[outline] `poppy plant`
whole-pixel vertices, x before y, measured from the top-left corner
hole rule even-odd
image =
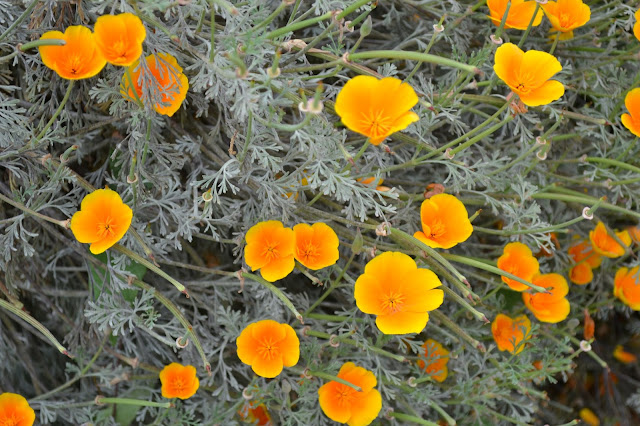
[[[588,5],[584,4],[582,0],[558,0],[556,1],[549,1],[541,5],[542,9],[552,25],[553,30],[560,33],[560,39],[565,40],[573,38],[573,30],[586,24],[590,19],[590,9]]]
[[[335,104],[335,111],[341,118],[343,124],[349,129],[368,137],[371,144],[378,145],[386,138],[396,132],[404,129],[414,122],[419,120],[418,114],[409,110],[418,103],[418,97],[411,86],[394,77],[388,77],[380,79],[370,76],[359,75],[351,79],[346,83],[337,96]]]
[[[529,247],[522,243],[518,242],[508,243],[504,248],[502,256],[497,259],[497,267],[502,270],[510,273],[526,281],[531,282],[533,276],[539,272],[539,262],[533,255]],[[522,292],[530,287],[510,278],[502,276],[502,280],[513,290]]]
[[[563,276],[555,273],[548,274],[540,274],[534,277],[532,282],[536,285],[545,288],[550,293],[537,293],[533,294],[525,293],[522,294],[523,300],[526,306],[534,315],[540,321],[550,323],[557,323],[566,319],[570,311],[570,305],[568,301],[565,297],[568,293],[568,286],[567,282]]]
[[[297,364],[300,354],[300,342],[293,328],[287,324],[282,324],[272,320],[262,320],[250,324],[244,328],[236,340],[237,354],[242,363],[250,366],[256,375],[263,377],[273,378],[279,375],[285,367],[290,367]]]
[[[130,207],[124,204],[118,193],[108,188],[96,190],[83,198],[81,205],[81,209],[72,216],[70,223],[70,228],[77,240],[81,243],[90,243],[90,251],[94,254],[102,253],[115,244],[123,237],[131,225],[133,213]]]
[[[363,273],[355,282],[354,294],[357,306],[363,313],[377,315],[376,322],[377,327],[385,334],[396,334],[419,333],[425,328],[429,318],[428,311],[435,310],[444,302],[444,291],[436,288],[442,284],[436,274],[429,270],[417,268],[415,261],[406,254],[398,252],[386,252],[379,255],[367,263]]]
[[[545,105],[560,98],[564,93],[564,85],[558,81],[549,79],[563,69],[560,63],[553,55],[542,51],[532,50],[524,52],[517,46],[511,43],[505,43],[496,49],[494,69],[496,74],[512,91],[518,95],[523,103],[530,107]]]
[[[635,88],[627,93],[625,97],[625,105],[629,113],[622,114],[621,119],[623,125],[634,135],[640,137],[640,88]]]
[[[463,203],[454,196],[449,194],[442,193],[433,196],[423,201],[421,207],[421,219],[422,231],[414,232],[414,237],[430,247],[447,249],[467,240],[473,232],[473,228],[469,219],[467,211]]]
[[[372,372],[356,365],[352,362],[347,362],[341,368],[337,377],[359,387],[360,391],[342,383],[332,381],[325,384],[318,389],[320,407],[327,417],[339,423],[345,423],[350,426],[365,426],[370,424],[378,415],[382,407],[382,400],[380,392],[375,387],[378,381]]]
[[[175,362],[166,366],[160,371],[159,376],[161,383],[161,390],[163,398],[178,398],[183,400],[191,397],[195,394],[199,387],[199,380],[196,376],[196,368],[191,365],[184,366]]]
[[[18,394],[5,392],[5,393],[0,394],[0,425],[15,426],[32,426],[35,421],[35,412],[29,405],[26,399],[22,396]]]
[[[543,12],[537,9],[537,5],[536,1],[515,0],[487,0],[487,5],[489,9],[491,21],[498,27],[501,23],[509,1],[511,2],[504,27],[506,29],[514,28],[512,29],[526,30],[534,17],[535,12],[535,18],[531,25],[534,27],[540,24],[543,16]]]
[[[64,33],[57,31],[51,31],[44,33],[39,40],[58,39],[65,40],[65,45],[61,46],[39,46],[39,51],[43,62],[46,66],[54,71],[61,77],[68,80],[76,80],[89,78],[94,76],[99,73],[106,64],[106,60],[100,51],[97,45],[93,34],[90,29],[83,26],[69,26]]]
[[[570,257],[576,264],[569,270],[569,277],[572,282],[579,285],[587,284],[593,280],[593,269],[599,267],[602,261],[602,256],[594,251],[589,241],[583,240],[569,248],[568,253]]]
[[[631,236],[627,230],[615,233],[617,237],[625,246],[620,245],[618,241],[608,232],[603,222],[599,222],[596,226],[594,230],[590,231],[589,238],[594,251],[603,256],[610,258],[617,258],[625,254],[627,248],[631,245]]]
[[[632,309],[636,311],[640,311],[640,266],[635,267],[630,269],[625,267],[619,268],[615,275],[614,282],[614,288],[613,292],[615,296]]]
[[[319,222],[312,225],[304,224],[298,224],[293,227],[293,231],[295,235],[295,241],[296,247],[294,253],[294,258],[309,269],[318,270],[336,263],[339,257],[338,247],[339,245],[339,240],[334,230],[324,223]]]
[[[151,92],[159,94],[149,102],[153,102],[153,109],[158,113],[171,117],[180,107],[185,99],[189,86],[188,78],[183,74],[183,69],[178,64],[176,58],[167,53],[159,53],[157,56],[153,54],[145,57],[145,63],[151,78]],[[147,101],[140,82],[140,76],[142,69],[139,59],[130,66],[131,81],[129,81],[126,72],[121,84],[121,94],[130,100],[139,99],[143,104]],[[131,84],[135,89],[135,94],[132,89]]]
[[[424,369],[429,376],[436,381],[442,382],[448,377],[448,369],[447,365],[450,358],[448,350],[444,348],[442,344],[432,339],[428,339],[422,346],[424,350],[424,355],[425,359],[419,359],[417,363],[420,368]]]
[[[259,269],[261,274],[264,279],[270,282],[274,282],[287,276],[295,267],[294,253],[295,249],[295,235],[292,229],[284,227],[281,221],[266,221],[260,222],[249,229],[245,237],[247,244],[244,251],[245,261],[252,271]]]
[[[104,15],[97,18],[94,28],[94,38],[99,49],[107,62],[119,66],[130,66],[142,55],[142,44],[146,37],[146,30],[141,20],[137,16],[130,13],[123,13],[118,15]]]
[[[513,354],[518,354],[524,349],[523,341],[530,338],[531,323],[529,319],[526,315],[522,315],[512,318],[501,313],[497,315],[491,325],[492,334],[497,346],[500,351],[508,351]]]

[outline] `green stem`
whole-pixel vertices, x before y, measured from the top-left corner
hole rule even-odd
[[[409,74],[404,81],[409,82],[415,74],[420,68],[423,62],[424,61],[418,61],[412,70]],[[431,48],[435,42],[438,34],[438,33],[434,28],[434,32],[428,44],[423,53],[424,54],[428,54]],[[441,27],[445,19],[446,15],[441,17],[441,18],[437,25]]]
[[[29,144],[30,148],[35,148],[40,140],[46,133],[53,124],[61,112],[68,100],[75,82],[73,79],[69,83],[68,87],[63,99],[49,121],[38,135]]]
[[[550,50],[549,54],[553,55],[554,52],[557,46],[561,33],[562,32],[557,32]]]
[[[352,339],[337,336],[336,339],[337,341],[376,353],[383,356],[391,358],[399,362],[403,362],[407,360],[404,356],[398,355],[373,346],[367,346],[360,343]],[[332,336],[327,333],[322,332],[313,330],[306,330],[305,333],[306,335],[325,339],[329,340]]]
[[[17,20],[13,22],[11,26],[0,35],[0,41],[1,41],[23,22],[31,13],[37,4],[41,0],[33,0],[27,7],[23,13],[19,16]]]
[[[48,216],[39,213],[26,207],[26,206],[11,199],[0,193],[0,200],[1,200],[19,209],[28,214],[36,217],[67,229],[67,220],[57,220]]]
[[[460,69],[472,73],[480,74],[481,72],[477,67],[439,56],[417,52],[389,50],[373,50],[360,52],[349,55],[349,60],[368,59],[393,59],[410,60],[435,64]]]
[[[440,311],[435,310],[430,312],[430,313],[436,320],[440,321],[443,325],[449,329],[461,338],[469,343],[476,349],[483,353],[487,351],[483,344],[472,337]]]
[[[360,387],[342,378],[319,371],[316,371],[307,369],[303,370],[298,368],[292,370],[299,374],[304,374],[314,376],[325,380],[334,381],[345,385],[350,387],[359,392],[363,390]]]
[[[528,36],[533,26],[533,24],[539,11],[540,7],[540,3],[536,3],[536,5],[534,13],[529,23],[527,28],[521,38],[517,46],[521,48]]]
[[[272,292],[275,296],[281,300],[284,304],[293,314],[301,323],[304,323],[302,315],[298,311],[293,304],[285,294],[278,288],[263,278],[254,274],[246,272],[242,272],[241,277],[246,278],[261,284]]]
[[[215,56],[215,18],[216,14],[214,4],[214,0],[210,0],[209,4],[210,8],[210,33],[211,31],[210,38],[210,42],[211,48],[210,46],[209,62],[213,63]]]
[[[345,265],[342,269],[337,278],[333,281],[328,289],[305,311],[304,316],[305,318],[330,295],[335,288],[337,288],[344,275],[348,269],[356,254],[352,252],[351,256]]]
[[[128,67],[123,67],[125,68],[125,72],[129,86],[129,87],[133,93],[134,99],[136,103],[140,108],[144,108],[144,105],[141,100],[136,89],[136,84],[134,83],[132,74],[131,70],[131,66],[126,66]],[[127,89],[127,93],[128,95],[128,91]]]
[[[171,402],[167,402],[163,403],[143,400],[139,400],[126,398],[107,398],[98,396],[95,401],[96,405],[109,404],[125,405],[136,406],[142,406],[164,408],[169,408],[173,405]]]
[[[422,425],[431,426],[438,426],[438,424],[423,419],[415,416],[397,412],[393,411],[389,414],[392,417],[403,422],[408,422]]]
[[[36,40],[23,44],[19,46],[19,51],[24,52],[33,48],[44,46],[62,46],[66,45],[66,41],[62,39],[45,39],[41,40]]]

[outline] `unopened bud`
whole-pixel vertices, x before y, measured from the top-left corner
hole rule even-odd
[[[361,26],[360,29],[360,35],[361,37],[365,37],[369,35],[371,33],[372,29],[372,19],[370,15],[369,14]]]

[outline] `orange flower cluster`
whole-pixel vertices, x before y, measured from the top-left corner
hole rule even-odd
[[[183,400],[191,397],[195,394],[199,387],[199,381],[196,375],[196,367],[189,365],[185,366],[174,362],[164,367],[159,374],[161,385],[162,396],[166,398],[178,398]]]
[[[448,369],[447,365],[450,358],[448,350],[444,348],[442,344],[432,339],[428,339],[422,346],[424,350],[424,355],[425,359],[419,359],[417,363],[420,368],[424,369],[429,376],[436,381],[442,382],[448,377]]]
[[[530,339],[531,323],[527,315],[522,315],[512,318],[503,314],[498,314],[491,325],[492,334],[497,346],[500,351],[508,351],[514,354],[520,353],[524,348],[523,341]]]
[[[428,199],[424,200],[421,206],[421,216],[422,232],[418,231],[414,235],[415,238],[421,241],[430,247],[447,249],[467,240],[471,236],[473,229],[464,204],[453,195],[441,193],[433,196]]]
[[[95,33],[83,26],[72,26],[67,28],[64,33],[57,31],[50,31],[43,34],[40,40],[56,39],[65,40],[65,46],[40,46],[39,51],[44,64],[64,79],[73,80],[89,78],[98,74],[107,63],[124,66],[129,65],[142,54],[142,43],[146,36],[146,31],[140,19],[136,16],[129,13],[124,13],[117,15],[106,15],[98,18],[95,25]]]
[[[640,311],[640,266],[635,267],[630,269],[625,267],[619,268],[615,275],[614,282],[614,288],[613,292],[615,296],[632,309],[636,311]]]
[[[432,271],[418,268],[414,260],[406,254],[398,252],[386,252],[377,256],[366,264],[364,271],[355,282],[354,293],[357,306],[364,313],[376,315],[376,326],[385,334],[396,334],[419,333],[425,328],[429,318],[428,311],[435,310],[444,302],[444,291],[435,288],[441,285],[439,278]]]
[[[15,426],[32,426],[35,421],[35,412],[29,405],[26,399],[22,396],[18,394],[5,392],[5,393],[0,394],[0,425]]]
[[[547,274],[539,274],[533,277],[532,284],[545,288],[550,293],[537,293],[533,294],[527,293],[522,293],[524,303],[539,321],[550,323],[557,323],[566,319],[570,311],[570,305],[565,296],[568,294],[568,285],[566,279],[561,275],[554,273]]]
[[[236,340],[238,358],[245,364],[251,366],[255,374],[262,377],[273,378],[280,374],[285,366],[290,367],[296,365],[299,359],[300,351],[299,347],[300,342],[293,328],[287,324],[282,324],[272,320],[263,320],[252,323],[245,327]]]
[[[315,270],[330,266],[336,263],[339,257],[338,247],[340,243],[334,230],[324,223],[304,224],[298,224],[293,229],[287,228],[279,221],[260,222],[249,229],[246,235],[245,261],[253,271],[259,269],[262,276],[266,281],[274,282],[287,276],[294,269],[296,260],[308,268]]]
[[[378,145],[386,138],[396,132],[404,129],[414,122],[419,120],[418,114],[409,110],[418,103],[418,97],[411,86],[394,77],[388,77],[380,79],[370,76],[359,75],[351,79],[346,83],[337,96],[335,104],[335,111],[341,118],[343,124],[349,129],[366,136],[371,144]]]
[[[382,400],[380,392],[375,387],[378,381],[372,372],[356,365],[352,362],[347,362],[341,368],[337,377],[361,388],[357,390],[345,384],[334,381],[329,382],[320,387],[318,391],[319,397],[319,403],[322,410],[331,420],[351,426],[365,426],[370,424],[378,415],[382,407]]]
[[[539,262],[533,255],[532,251],[525,244],[518,242],[507,243],[503,250],[503,255],[497,259],[497,267],[518,277],[526,281],[531,282],[534,275],[539,274]],[[510,278],[502,276],[502,280],[513,290],[522,292],[530,287]]]

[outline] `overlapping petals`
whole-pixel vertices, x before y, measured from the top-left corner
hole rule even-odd
[[[141,21],[137,16],[130,13],[123,13],[118,15],[104,15],[97,18],[94,28],[94,38],[99,49],[106,61],[114,65],[121,66],[129,66],[139,59],[142,53],[142,44],[146,37],[146,31],[144,26]]]
[[[199,387],[199,380],[196,375],[196,370],[194,366],[190,365],[184,366],[178,363],[171,363],[163,368],[159,374],[162,387],[161,388],[162,396],[166,398],[178,398],[183,400],[191,397],[195,394]]]
[[[304,224],[298,224],[293,227],[293,231],[295,235],[295,246],[294,256],[300,263],[312,270],[318,270],[331,265],[335,264],[339,257],[339,253],[338,248],[339,244],[339,240],[334,230],[326,224],[319,222],[312,225]]]
[[[444,348],[442,344],[432,339],[427,339],[422,346],[424,350],[424,355],[425,359],[419,359],[418,364],[420,368],[424,369],[427,374],[433,379],[439,382],[443,382],[448,376],[448,369],[447,365],[450,359],[448,350]]]
[[[636,311],[640,311],[640,266],[635,267],[630,269],[625,267],[619,268],[615,275],[614,282],[614,288],[613,292],[615,296],[632,309]]]
[[[261,276],[266,280],[272,282],[286,277],[295,267],[294,253],[295,249],[295,233],[289,228],[285,228],[280,221],[265,221],[257,224],[250,228],[245,236],[247,244],[244,252],[246,264],[253,270],[260,269]]]
[[[100,51],[97,45],[93,34],[90,29],[83,26],[69,26],[64,33],[57,31],[50,31],[43,34],[40,40],[55,39],[61,39],[67,43],[63,46],[41,46],[38,48],[43,62],[46,66],[54,71],[61,77],[68,80],[76,80],[89,78],[94,76],[99,73],[106,64],[106,60]]]
[[[541,5],[542,9],[549,20],[554,30],[561,33],[561,39],[569,39],[573,37],[573,30],[586,24],[590,19],[590,9],[588,5],[584,4],[582,0],[558,0],[556,1],[549,1]]]
[[[526,315],[522,315],[512,318],[504,314],[498,314],[491,325],[492,334],[497,346],[500,351],[508,351],[514,354],[520,353],[524,348],[523,341],[530,338],[531,323],[529,319]]]
[[[532,251],[525,244],[518,242],[513,242],[506,245],[503,250],[503,255],[497,261],[497,267],[518,277],[526,281],[531,282],[533,276],[539,273],[539,262],[533,255]],[[512,290],[519,291],[523,291],[529,288],[528,286],[508,277],[502,276],[502,281],[506,283]]]
[[[512,0],[504,27],[506,29],[514,28],[512,29],[526,30],[534,17],[534,12],[536,14],[532,24],[533,27],[538,26],[541,22],[543,15],[541,10],[536,11],[536,1]],[[500,25],[503,19],[504,14],[506,11],[509,0],[487,0],[487,5],[490,11],[490,19],[496,26]]]
[[[594,251],[603,256],[611,258],[616,258],[621,256],[625,253],[627,248],[631,245],[631,236],[627,230],[616,232],[616,236],[625,246],[621,245],[608,231],[603,222],[599,222],[596,226],[594,230],[590,231],[589,238]]]
[[[422,231],[414,232],[414,237],[432,248],[442,248],[447,249],[467,240],[473,232],[473,228],[469,219],[467,211],[463,203],[454,196],[449,194],[437,194],[423,201],[421,208],[421,219]]]
[[[540,321],[550,323],[557,323],[566,319],[570,311],[570,305],[565,296],[568,294],[568,286],[567,282],[563,276],[555,273],[536,275],[532,282],[536,285],[545,288],[550,293],[537,293],[533,294],[527,293],[522,294],[525,305],[534,315]]]
[[[18,394],[5,392],[5,393],[0,394],[0,425],[15,426],[32,426],[35,421],[35,412],[29,405],[26,399],[22,396]]]

